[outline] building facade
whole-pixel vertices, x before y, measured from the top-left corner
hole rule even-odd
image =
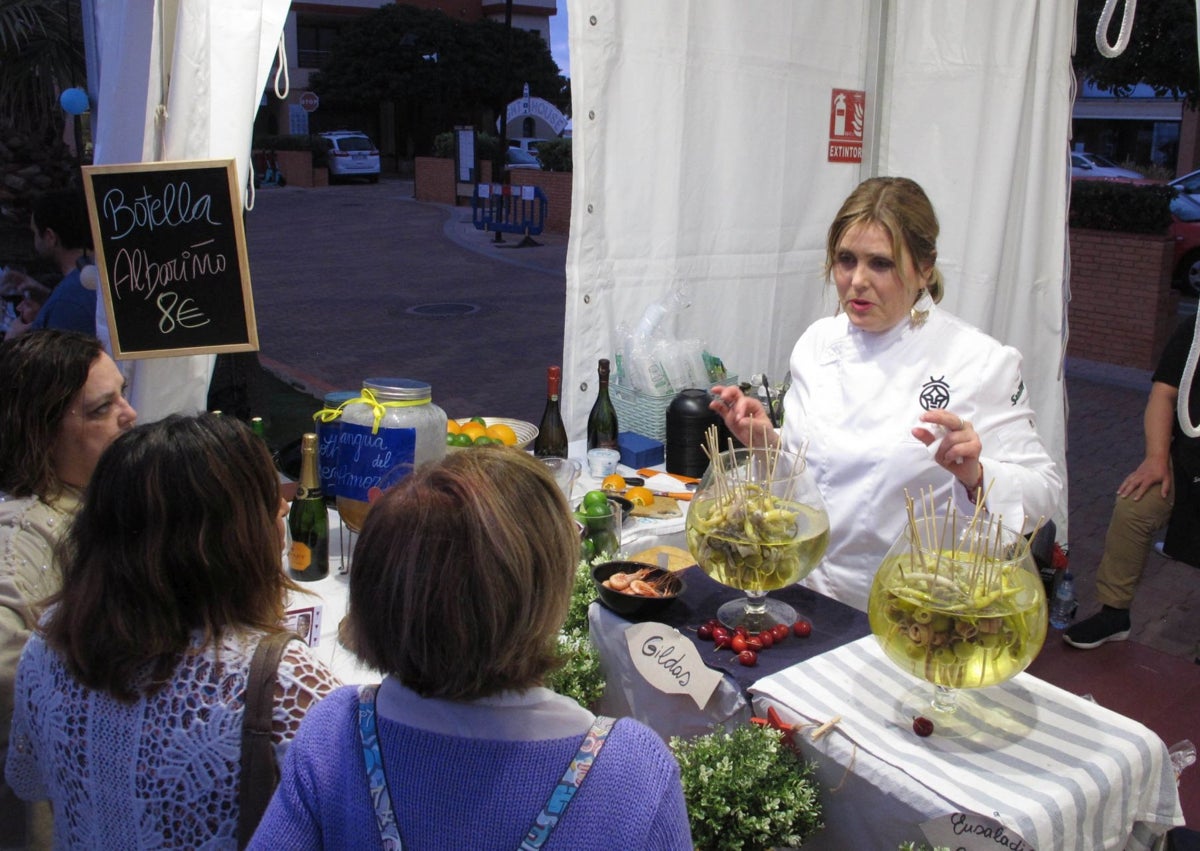
[[[391,104],[380,104],[377,115],[339,114],[318,104],[315,111],[306,110],[305,103],[311,106],[313,99],[303,97],[309,90],[309,79],[326,58],[343,29],[357,17],[388,4],[375,0],[328,0],[324,2],[299,2],[291,3],[284,29],[284,42],[287,56],[289,91],[285,100],[275,97],[273,78],[268,83],[255,125],[255,135],[300,134],[352,127],[369,133],[380,149],[385,171],[395,170],[400,162],[412,158],[411,144],[397,138],[395,118]],[[509,5],[503,0],[407,0],[404,4],[427,10],[439,11],[456,20],[471,22],[486,19],[504,22]],[[550,46],[551,37],[549,19],[557,13],[557,0],[522,0],[512,3],[511,26],[537,34]]]

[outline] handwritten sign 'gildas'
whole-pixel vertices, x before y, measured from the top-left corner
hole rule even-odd
[[[258,343],[240,203],[232,201],[238,197],[234,159],[93,166],[83,169],[97,257],[114,356],[127,359],[258,350]]]

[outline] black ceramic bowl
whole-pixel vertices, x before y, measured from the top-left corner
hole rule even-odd
[[[650,566],[640,562],[624,561],[608,561],[593,566],[592,575],[601,603],[614,612],[628,619],[644,620],[653,618],[675,601],[684,591],[684,582],[677,573]],[[659,597],[644,597],[617,591],[604,586],[603,582],[617,572],[634,573],[643,570],[647,571],[643,581],[647,581],[664,591],[666,595]]]

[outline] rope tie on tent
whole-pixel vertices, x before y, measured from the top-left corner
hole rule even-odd
[[[1177,420],[1184,434],[1192,438],[1200,437],[1200,425],[1191,422],[1190,403],[1198,360],[1200,360],[1200,320],[1193,329],[1193,337],[1181,379],[1176,405]],[[1197,35],[1200,39],[1200,18],[1197,18]],[[1197,14],[1200,15],[1200,0],[1196,0]],[[1198,42],[1198,61],[1200,61],[1200,42]]]
[[[277,67],[274,82],[274,90],[277,97],[282,100],[286,99],[290,90],[290,81],[287,64],[287,58],[285,42],[282,33],[278,42],[277,55]],[[280,84],[281,78],[283,84],[281,89]]]
[[[159,42],[158,59],[160,78],[159,103],[155,107],[156,150],[155,155],[155,160],[161,160],[165,149],[165,130],[168,117],[167,102],[169,87],[169,81],[164,54],[167,46],[162,0],[155,0],[155,14],[158,22],[159,34]]]
[[[1119,33],[1115,45],[1109,45],[1107,38],[1107,33],[1115,11],[1117,0],[1106,0],[1105,5],[1100,17],[1096,31],[1096,45],[1100,54],[1106,58],[1112,59],[1121,55],[1127,47],[1132,31],[1133,20],[1136,7],[1136,0],[1126,0]]]

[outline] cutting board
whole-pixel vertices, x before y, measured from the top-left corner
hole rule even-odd
[[[636,517],[649,517],[653,518],[676,517],[681,516],[682,513],[676,500],[666,497],[655,495],[653,504],[647,505],[634,505],[631,514]]]
[[[660,566],[660,556],[665,555],[667,560],[667,569],[673,571],[684,570],[697,564],[695,558],[687,551],[676,547],[666,546],[658,546],[630,555],[630,560],[654,566]]]

